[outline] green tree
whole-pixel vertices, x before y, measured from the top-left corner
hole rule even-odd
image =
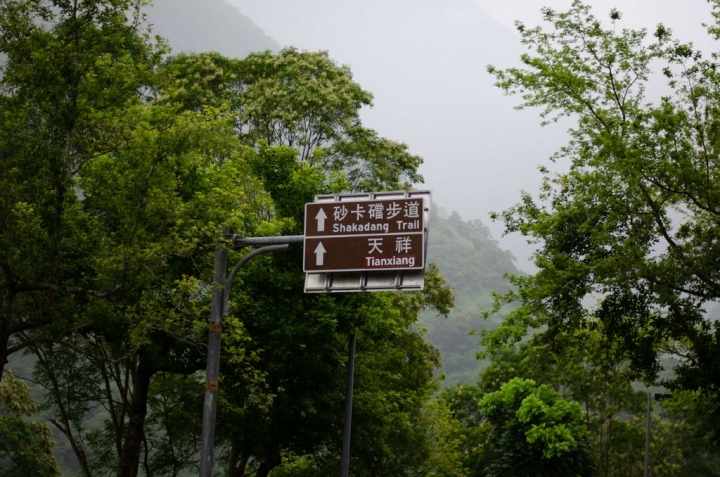
[[[7,477],[19,477],[33,475],[53,477],[60,475],[60,470],[56,461],[52,454],[51,430],[47,424],[36,422],[28,422],[26,418],[37,411],[37,406],[30,396],[28,387],[25,382],[15,377],[12,373],[8,372],[4,379],[0,384],[0,457],[2,461],[0,468],[0,476]]]
[[[471,470],[470,475],[485,475],[496,460],[492,427],[487,421],[478,403],[488,394],[497,392],[514,379],[530,379],[539,385],[548,386],[565,398],[581,405],[583,423],[588,432],[586,445],[595,467],[595,475],[612,476],[631,476],[642,472],[644,461],[645,429],[647,393],[633,389],[639,374],[631,368],[627,352],[623,352],[621,344],[609,342],[601,329],[577,331],[571,336],[559,336],[564,342],[552,344],[561,351],[556,352],[538,335],[519,346],[496,351],[489,366],[482,372],[479,381],[471,385],[459,385],[445,390],[441,397],[459,424],[454,430],[462,444],[464,465]],[[717,475],[718,456],[710,442],[714,426],[707,416],[715,403],[700,393],[676,392],[671,399],[662,401],[653,411],[650,467],[653,475]]]
[[[195,422],[181,429],[171,419],[197,403],[195,373],[202,368],[214,244],[220,225],[242,234],[298,233],[302,219],[302,205],[316,194],[344,190],[399,189],[417,181],[420,158],[408,154],[406,146],[381,138],[360,124],[359,109],[371,101],[345,68],[337,65],[324,53],[258,54],[243,62],[214,55],[183,55],[163,59],[164,47],[151,41],[138,11],[143,1],[49,2],[18,0],[0,6],[3,34],[0,52],[5,53],[0,114],[0,148],[3,188],[0,246],[5,305],[0,326],[0,353],[4,356],[28,346],[39,357],[35,378],[47,391],[44,407],[77,455],[83,475],[137,476],[142,462],[145,473],[177,473],[191,465],[197,440]],[[357,360],[368,359],[374,378],[402,376],[393,387],[368,386],[367,421],[386,431],[382,441],[365,443],[382,451],[364,464],[375,472],[423,463],[432,452],[425,447],[426,429],[415,422],[434,386],[432,372],[438,357],[413,325],[419,311],[431,305],[445,314],[453,296],[433,267],[423,294],[354,295],[346,297],[304,296],[299,251],[293,251],[256,260],[238,279],[243,292],[234,294],[232,313],[226,324],[222,390],[229,425],[218,434],[225,439],[230,472],[245,474],[245,466],[264,476],[281,462],[283,454],[337,455],[344,383],[344,366],[348,335],[357,333],[368,347]],[[168,381],[183,389],[169,396]],[[85,427],[90,416],[102,425]]]
[[[720,456],[712,442],[715,431],[713,420],[707,418],[710,409],[714,408],[716,404],[713,398],[698,392],[675,391],[669,399],[664,399],[660,401],[661,408],[658,416],[662,421],[652,423],[653,429],[659,429],[659,432],[654,432],[651,453],[651,464],[684,475],[711,476],[720,475]],[[671,449],[675,455],[671,457],[666,449]]]
[[[232,315],[241,317],[250,337],[245,350],[257,358],[257,369],[264,374],[271,403],[255,399],[252,388],[243,383],[221,382],[221,389],[227,389],[230,414],[219,418],[225,427],[220,433],[226,438],[230,475],[244,476],[253,470],[263,476],[281,464],[284,454],[312,457],[314,464],[336,468],[341,440],[346,357],[348,338],[354,332],[358,337],[356,418],[356,434],[366,436],[355,441],[353,469],[360,475],[393,474],[404,468],[423,465],[430,457],[425,427],[415,425],[425,403],[434,389],[432,371],[438,360],[437,355],[413,327],[419,311],[430,306],[446,314],[453,296],[434,267],[429,269],[426,290],[420,294],[353,294],[332,296],[303,294],[302,253],[291,250],[288,254],[268,256],[252,261],[239,276],[241,285],[234,293]],[[284,146],[261,145],[251,163],[273,199],[276,218],[286,233],[299,233],[303,215],[303,203],[312,200],[313,195],[327,189],[327,175],[319,166],[298,160],[298,150]],[[232,377],[232,368],[223,371],[224,376]]]
[[[479,405],[485,419],[494,426],[489,438],[493,445],[493,459],[485,472],[490,476],[514,475],[519,476],[576,476],[592,474],[593,464],[586,440],[588,434],[583,422],[581,408],[578,403],[566,401],[562,396],[546,385],[536,386],[534,381],[514,378],[495,392],[487,394],[481,399]]]
[[[147,477],[158,475],[176,477],[182,473],[194,468],[200,451],[202,420],[202,416],[198,409],[202,409],[204,395],[202,383],[196,377],[167,373],[159,373],[151,383],[148,405],[149,409],[146,434],[146,446],[143,450],[143,458],[142,467]]]
[[[479,406],[480,400],[485,394],[478,383],[471,384],[460,383],[444,390],[437,400],[443,408],[447,409],[454,423],[449,433],[457,442],[455,447],[461,454],[461,463],[469,477],[479,477],[485,475],[485,470],[492,458],[492,444],[490,440],[493,427],[485,420]]]
[[[492,292],[507,292],[510,285],[504,274],[517,273],[510,252],[501,250],[497,243],[491,238],[489,230],[479,220],[465,221],[455,212],[447,216],[441,208],[434,206],[431,210],[431,239],[428,245],[428,260],[435,262],[441,266],[445,279],[451,284],[456,295],[455,306],[447,319],[430,312],[422,313],[420,324],[428,329],[427,338],[442,354],[442,371],[445,375],[443,386],[452,386],[461,381],[470,382],[475,380],[482,369],[488,365],[488,361],[476,360],[477,338],[472,331],[482,328],[493,328],[499,325],[500,314],[482,322],[481,313],[491,307],[493,302]]]
[[[315,463],[337,459],[339,449],[348,335],[357,333],[361,341],[358,363],[382,349],[398,359],[381,361],[366,370],[377,376],[392,372],[395,377],[406,359],[417,360],[418,372],[399,382],[394,393],[381,386],[369,386],[368,423],[397,426],[397,432],[375,441],[378,453],[366,452],[370,458],[355,465],[392,473],[403,463],[414,462],[407,454],[414,449],[402,438],[422,439],[422,432],[412,425],[432,387],[432,366],[438,359],[412,327],[418,311],[430,305],[446,311],[451,295],[436,271],[430,270],[428,292],[410,299],[390,295],[304,296],[300,250],[292,250],[287,253],[261,257],[250,263],[238,276],[231,312],[248,332],[248,340],[237,347],[253,359],[252,369],[264,384],[237,380],[238,366],[231,358],[224,363],[221,392],[227,414],[220,418],[219,439],[224,439],[229,475],[265,475],[281,463],[284,455],[311,456]],[[401,189],[420,179],[416,169],[422,160],[409,154],[406,146],[381,138],[360,124],[359,109],[370,102],[370,95],[354,82],[348,68],[335,64],[326,53],[307,53],[288,48],[276,56],[270,53],[254,54],[244,60],[229,60],[213,54],[179,55],[168,69],[187,108],[194,110],[210,105],[229,108],[235,115],[240,139],[255,148],[250,160],[253,173],[260,178],[272,201],[265,204],[256,229],[245,229],[250,234],[301,233],[304,203],[312,201],[315,194],[351,190]],[[381,414],[380,400],[396,412]],[[365,438],[368,447],[374,442]]]
[[[183,98],[187,107],[194,109],[209,105],[230,107],[235,112],[239,137],[246,144],[254,146],[261,142],[270,146],[286,146],[297,150],[297,160],[324,171],[337,190],[369,191],[405,189],[423,180],[417,170],[423,159],[407,152],[407,145],[381,137],[374,131],[363,126],[360,116],[361,108],[372,105],[372,95],[355,82],[349,67],[339,65],[325,52],[303,52],[287,47],[277,54],[269,52],[251,54],[245,59],[229,59],[213,53],[193,55],[182,54],[172,59],[168,71],[178,97]]]
[[[0,206],[0,283],[4,297],[0,320],[0,361],[5,364],[8,355],[22,349],[27,332],[44,327],[57,319],[78,301],[109,300],[132,289],[133,282],[116,280],[103,267],[106,256],[92,232],[92,221],[83,210],[84,193],[77,183],[95,158],[123,147],[129,127],[120,111],[142,102],[138,90],[150,86],[150,67],[159,60],[162,49],[151,47],[136,18],[129,22],[126,13],[135,11],[141,2],[128,0],[72,2],[44,2],[37,0],[11,0],[0,5],[0,53],[5,59],[0,80],[0,187],[4,191]]]
[[[152,93],[138,108],[141,128],[128,131],[129,149],[97,158],[80,180],[86,208],[99,218],[93,231],[107,243],[122,245],[125,256],[143,252],[141,262],[152,279],[138,283],[135,292],[120,303],[86,308],[89,327],[61,340],[49,332],[35,349],[42,359],[36,378],[50,391],[46,405],[73,446],[85,475],[110,472],[119,460],[125,472],[135,472],[141,462],[146,472],[174,471],[194,465],[192,452],[198,437],[191,426],[178,430],[166,417],[196,403],[191,392],[163,401],[163,386],[153,386],[154,379],[166,380],[167,374],[191,374],[203,367],[202,357],[187,344],[201,348],[201,326],[207,314],[207,283],[216,225],[224,222],[243,234],[295,233],[302,221],[302,205],[318,193],[348,186],[344,171],[325,171],[320,165],[298,160],[298,150],[281,144],[258,146],[254,153],[240,146],[229,128],[238,118],[241,96],[228,80],[236,81],[237,61],[211,54],[170,58],[154,70]],[[328,443],[338,448],[345,358],[349,326],[339,325],[336,316],[355,316],[365,328],[367,345],[392,349],[393,343],[415,356],[422,372],[390,394],[390,402],[407,403],[401,433],[424,438],[411,419],[420,409],[432,386],[432,367],[437,358],[411,326],[417,311],[431,303],[446,309],[450,296],[437,273],[430,273],[428,293],[416,298],[353,298],[303,297],[299,252],[257,259],[239,279],[246,293],[235,297],[242,319],[229,318],[224,329],[223,407],[231,418],[233,410],[242,409],[240,420],[227,419],[228,461],[237,474],[253,467],[266,473],[280,462],[282,451],[310,453]],[[377,183],[396,189],[419,162],[398,145],[399,159],[383,155],[383,160],[407,160],[406,166],[366,172]],[[414,460],[397,454],[413,450],[400,439],[391,444],[386,466]],[[84,429],[85,420],[99,404],[107,410],[101,429]],[[263,180],[273,202],[246,177],[253,172]],[[314,368],[300,360],[304,356],[320,360]],[[396,361],[385,361],[397,367],[406,361],[398,353]],[[85,377],[98,385],[77,387]],[[282,434],[274,431],[280,424],[289,426]],[[147,269],[147,263],[158,263],[160,267]],[[103,322],[89,319],[102,314]],[[146,428],[155,423],[160,432]],[[243,167],[248,157],[252,170]],[[395,323],[401,312],[408,316]],[[322,64],[337,69],[330,60]],[[288,343],[288,333],[298,339]]]
[[[539,198],[524,195],[521,203],[500,215],[508,232],[519,232],[540,245],[534,259],[539,271],[533,276],[512,278],[516,290],[499,298],[497,304],[519,301],[522,306],[508,315],[499,331],[485,335],[485,344],[492,347],[520,339],[529,328],[548,327],[542,336],[548,344],[563,342],[554,338],[570,330],[588,328],[595,318],[603,322],[603,330],[611,341],[621,343],[635,369],[645,371],[650,378],[658,372],[661,353],[670,352],[684,356],[673,385],[717,395],[720,326],[707,318],[704,306],[718,300],[717,252],[718,214],[718,104],[720,85],[715,59],[705,59],[691,46],[672,39],[668,29],[659,24],[650,42],[645,32],[604,27],[585,4],[575,1],[567,13],[542,9],[550,31],[518,25],[523,43],[531,50],[521,58],[526,68],[489,69],[501,90],[523,96],[521,107],[539,107],[546,122],[565,115],[577,122],[570,130],[571,140],[553,159],[569,161],[569,170],[560,174],[544,170],[545,177]],[[668,79],[668,92],[655,104],[647,102],[644,92],[656,66]],[[714,24],[708,30],[716,39],[720,30]],[[613,10],[611,20],[616,23],[622,16]],[[720,3],[712,1],[715,16],[719,13]]]
[[[633,391],[632,381],[638,374],[629,368],[628,361],[618,347],[606,342],[598,330],[579,333],[565,339],[560,353],[555,353],[537,337],[524,343],[517,348],[508,348],[496,351],[492,356],[492,363],[481,373],[479,382],[468,386],[463,384],[449,389],[441,396],[448,404],[454,415],[461,423],[467,465],[475,470],[475,475],[483,475],[484,469],[489,468],[494,458],[491,435],[477,402],[488,394],[497,392],[510,381],[516,378],[532,380],[539,385],[547,386],[564,397],[580,404],[584,423],[588,431],[586,445],[600,475],[609,475],[610,461],[616,453],[626,451],[619,449],[617,434],[626,428],[627,415],[638,417],[632,422],[635,426],[644,416],[644,394]],[[641,452],[634,455],[636,459],[633,464],[641,463],[643,457]],[[633,444],[644,444],[642,438]]]
[[[139,12],[142,1],[43,2],[32,0],[15,0],[0,5],[0,52],[5,53],[0,100],[0,178],[4,192],[0,214],[0,257],[4,305],[0,320],[0,355],[5,361],[8,355],[30,345],[39,355],[38,381],[51,393],[53,423],[70,441],[85,475],[96,469],[135,476],[143,444],[149,387],[153,376],[162,371],[188,375],[203,367],[197,346],[206,339],[197,327],[206,322],[207,289],[213,244],[220,223],[243,231],[254,202],[245,199],[248,192],[257,192],[242,155],[244,151],[235,134],[233,117],[224,110],[189,111],[165,82],[162,67],[163,44],[152,42]],[[83,427],[84,416],[103,403],[107,406],[106,426],[91,433]],[[83,377],[97,378],[90,387],[82,381]]]
[[[642,463],[644,439],[645,394],[634,391],[633,382],[639,375],[630,368],[628,359],[617,344],[609,343],[599,330],[578,332],[571,337],[565,337],[563,345],[553,345],[563,351],[555,352],[537,336],[519,347],[497,351],[490,366],[484,370],[477,385],[481,394],[495,392],[503,385],[516,377],[531,379],[539,384],[547,385],[567,398],[579,403],[583,411],[583,421],[588,430],[587,447],[594,461],[599,475],[616,475],[620,469],[627,470]],[[639,448],[640,452],[629,452]]]

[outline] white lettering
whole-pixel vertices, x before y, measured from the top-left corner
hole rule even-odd
[[[396,221],[397,226],[397,230],[416,230],[420,229],[420,222],[419,220],[415,220],[410,222]]]
[[[393,202],[388,206],[387,211],[387,215],[386,215],[388,219],[391,219],[398,215],[402,210],[399,204],[395,202]]]
[[[364,217],[365,208],[358,204],[357,203],[356,208],[353,212],[352,210],[351,213],[356,214],[356,220],[359,220]]]
[[[405,204],[405,212],[404,216],[410,218],[414,218],[419,217],[419,202],[417,201],[413,201],[415,202],[410,202]]]
[[[384,207],[382,203],[376,203],[374,204],[370,204],[369,207],[369,217],[372,219],[383,219],[383,213]]]
[[[371,247],[368,253],[368,254],[372,254],[375,250],[379,251],[377,252],[382,254],[384,252],[379,248],[382,244],[383,240],[382,238],[369,238],[368,241],[368,246]]]
[[[333,215],[335,220],[337,221],[341,221],[345,219],[348,214],[348,212],[347,208],[343,205],[341,206],[335,206],[334,209]]]
[[[401,266],[414,267],[415,265],[415,256],[406,256],[400,257],[394,256],[389,258],[366,257],[366,267],[388,267],[392,266],[397,267]]]
[[[408,253],[411,249],[411,240],[409,236],[404,237],[396,237],[396,252],[401,253]]]
[[[385,223],[371,223],[359,224],[355,223],[345,224],[338,224],[336,222],[333,226],[333,233],[344,233],[367,232],[383,232],[387,233],[389,230],[389,224]]]

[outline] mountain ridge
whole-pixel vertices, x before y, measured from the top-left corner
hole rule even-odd
[[[228,57],[242,58],[253,52],[269,50],[276,52],[280,50],[280,45],[237,8],[224,0],[154,0],[152,4],[144,10],[154,33],[166,39],[172,48],[172,53],[214,51]]]

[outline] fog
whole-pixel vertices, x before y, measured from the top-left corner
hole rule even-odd
[[[566,141],[568,122],[543,128],[539,126],[538,110],[516,111],[517,98],[503,96],[485,69],[488,64],[503,67],[516,65],[523,50],[513,24],[518,19],[530,27],[542,23],[541,6],[564,10],[570,6],[571,0],[245,0],[228,0],[281,45],[310,50],[327,50],[337,62],[350,65],[357,81],[374,95],[374,108],[363,111],[363,121],[383,136],[407,143],[411,151],[425,158],[421,171],[425,178],[424,188],[432,189],[435,202],[445,209],[458,211],[465,220],[479,219],[489,226],[502,247],[513,251],[520,268],[530,272],[533,268],[529,259],[532,249],[518,236],[502,237],[503,224],[491,222],[487,214],[507,208],[518,202],[521,190],[536,192],[540,183],[539,164],[548,165],[549,156]],[[706,51],[715,48],[700,23],[711,22],[710,7],[705,0],[627,0],[621,4],[605,0],[590,1],[597,17],[610,23],[608,13],[615,5],[624,15],[615,28],[654,28],[660,21],[671,28],[678,38],[693,41]]]

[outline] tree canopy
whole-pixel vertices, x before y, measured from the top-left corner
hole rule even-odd
[[[493,348],[505,342],[519,340],[529,328],[547,327],[543,334],[548,343],[562,343],[561,336],[579,329],[598,327],[629,351],[632,365],[652,379],[660,369],[660,359],[665,352],[682,356],[674,385],[716,394],[720,390],[717,369],[720,326],[707,318],[706,307],[719,299],[717,274],[718,186],[717,115],[720,83],[714,54],[708,59],[690,45],[672,38],[670,30],[660,24],[650,37],[647,32],[604,26],[581,1],[575,1],[568,12],[542,9],[550,30],[518,24],[523,43],[530,51],[521,57],[525,68],[489,69],[501,90],[522,96],[522,107],[538,107],[545,122],[566,115],[576,124],[570,130],[570,141],[552,160],[568,162],[567,172],[544,171],[545,177],[539,197],[524,195],[520,204],[496,216],[504,221],[508,232],[520,232],[539,245],[535,258],[538,274],[512,279],[517,289],[499,298],[496,305],[516,301],[522,306],[508,315],[499,331],[485,335],[485,344]],[[656,72],[667,78],[667,93],[654,103],[647,100],[648,83]],[[720,31],[715,23],[707,29],[716,40]],[[613,9],[608,21],[619,22],[622,15]],[[712,2],[717,17],[720,5]]]
[[[0,180],[4,191],[0,213],[0,282],[4,298],[0,324],[0,355],[6,364],[9,355],[25,349],[36,357],[33,379],[45,391],[40,404],[77,459],[77,471],[85,475],[176,475],[196,466],[213,249],[222,226],[247,236],[300,232],[304,204],[320,193],[407,188],[421,179],[417,172],[421,159],[362,125],[358,111],[372,99],[353,79],[349,69],[334,62],[327,54],[287,50],[232,59],[215,53],[171,55],[163,40],[151,37],[139,0],[90,0],[81,2],[14,0],[0,5],[0,51],[6,58],[0,79]],[[338,458],[348,336],[359,335],[358,374],[358,432],[375,437],[357,440],[355,466],[359,474],[394,473],[398,468],[425,466],[432,453],[427,430],[434,422],[418,420],[436,385],[432,374],[439,357],[414,326],[418,312],[430,306],[446,314],[453,297],[436,268],[430,268],[426,293],[305,297],[299,249],[256,260],[238,278],[224,335],[219,454],[228,474],[265,476],[284,461],[300,455],[318,466],[332,465]]]
[[[547,173],[541,194],[501,214],[509,232],[519,231],[539,243],[536,275],[500,276],[515,271],[510,254],[500,251],[481,222],[434,215],[431,256],[448,265],[447,277],[463,301],[449,327],[430,320],[428,314],[447,316],[456,296],[435,264],[426,269],[426,290],[410,293],[304,294],[301,249],[259,256],[238,274],[223,328],[216,471],[230,477],[336,475],[340,461],[348,340],[358,337],[352,451],[353,475],[464,476],[519,475],[637,475],[644,438],[644,395],[633,390],[633,380],[656,380],[665,357],[679,357],[673,397],[661,403],[653,418],[653,474],[718,475],[720,466],[713,442],[720,389],[717,360],[719,326],[704,310],[716,300],[716,150],[718,83],[715,64],[659,27],[652,41],[644,31],[606,29],[579,0],[567,13],[543,10],[552,31],[518,26],[527,47],[523,68],[489,69],[505,92],[522,94],[524,107],[539,106],[546,121],[566,114],[577,121],[568,144],[554,159],[570,162],[567,173]],[[215,52],[173,54],[164,40],[154,36],[144,17],[145,0],[10,0],[0,4],[0,271],[0,357],[3,361],[0,397],[1,472],[8,475],[74,473],[85,476],[181,476],[197,470],[214,249],[222,229],[248,236],[300,234],[304,204],[319,194],[408,189],[421,182],[421,157],[364,125],[360,114],[373,98],[331,54],[287,48],[231,58]],[[469,330],[483,307],[505,320],[482,335],[488,366],[475,382],[474,348],[457,336]],[[34,402],[23,383],[7,370],[8,359],[22,352],[31,364]],[[647,101],[645,86],[659,61],[670,84],[657,104]],[[451,385],[461,378],[471,382],[440,389],[440,354],[428,337],[446,349]],[[37,410],[53,428],[61,449],[75,460],[52,458],[49,425],[32,421]],[[248,250],[232,250],[231,263]]]

